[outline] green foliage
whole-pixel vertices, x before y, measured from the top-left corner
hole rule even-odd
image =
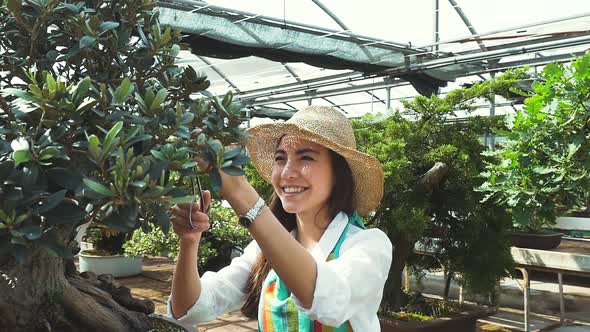
[[[410,120],[397,113],[385,118],[370,115],[353,122],[359,149],[378,158],[383,166],[385,178],[384,197],[381,205],[373,216],[367,222],[370,226],[378,227],[386,232],[394,244],[394,267],[385,292],[385,303],[400,307],[401,270],[407,262],[418,264],[418,269],[440,268],[440,264],[433,266],[416,259],[412,253],[417,240],[433,251],[435,259],[456,275],[456,279],[470,290],[476,292],[489,292],[498,280],[506,275],[506,271],[512,263],[507,240],[504,233],[509,218],[504,210],[493,205],[479,203],[484,195],[473,190],[484,181],[478,176],[484,166],[481,152],[485,149],[478,139],[480,135],[501,123],[498,118],[487,118],[473,117],[463,122],[447,122],[458,111],[471,111],[477,98],[489,98],[494,91],[504,92],[520,78],[523,73],[510,73],[494,80],[478,83],[469,88],[454,90],[443,98],[436,96],[428,98],[421,96],[405,103],[405,108],[416,114],[416,119]],[[448,172],[430,192],[419,186],[418,181],[438,162],[448,165]]]
[[[554,224],[557,215],[573,210],[589,210],[590,204],[590,53],[579,58],[571,64],[550,64],[545,67],[538,82],[533,85],[534,92],[525,100],[525,107],[506,123],[509,129],[499,132],[508,138],[500,149],[486,153],[493,159],[486,163],[486,171],[482,174],[487,180],[479,189],[486,193],[485,200],[510,208],[513,216],[513,226],[530,231]]]
[[[169,232],[166,235],[159,226],[149,223],[148,228],[145,232],[140,228],[134,231],[131,239],[123,244],[125,256],[144,256],[148,255],[155,256],[159,256],[163,253],[167,253],[167,256],[175,260],[177,258],[179,249],[179,240],[177,235],[173,232]]]
[[[246,135],[239,127],[242,121],[240,105],[232,102],[231,92],[221,99],[207,92],[209,81],[190,67],[179,67],[175,63],[182,46],[180,32],[161,27],[152,0],[132,0],[71,3],[57,0],[43,1],[0,1],[0,171],[0,254],[8,253],[21,261],[40,246],[62,255],[68,255],[67,244],[57,236],[89,220],[126,234],[151,219],[166,231],[169,226],[168,206],[188,196],[184,177],[198,174],[211,174],[211,188],[217,189],[221,186],[217,167],[231,174],[242,172],[237,167],[249,162],[242,147]],[[211,169],[195,169],[197,156],[211,163]]]
[[[252,240],[249,232],[238,224],[237,217],[232,209],[221,206],[218,202],[211,207],[210,214],[210,218],[211,226],[210,230],[204,233],[200,242],[198,267],[201,272],[211,270],[217,270],[230,262],[230,256],[233,249],[239,250],[245,248],[248,243]],[[135,230],[131,239],[124,243],[125,255],[132,256],[140,256],[147,255],[158,256],[163,252],[167,252],[169,257],[173,259],[177,258],[179,250],[179,237],[173,232],[166,233],[158,226],[150,223],[146,230],[140,229]]]
[[[247,178],[249,183],[255,188],[257,193],[268,203],[270,198],[274,191],[272,185],[266,181],[260,176],[255,168],[252,164],[247,164],[244,168],[246,178]]]

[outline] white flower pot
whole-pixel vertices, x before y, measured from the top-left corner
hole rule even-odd
[[[590,218],[576,217],[568,217],[564,216],[562,217],[558,217],[556,221],[556,225],[553,226],[553,228],[567,230],[590,231]]]
[[[98,275],[103,274],[111,274],[115,277],[127,277],[141,274],[142,270],[142,257],[128,257],[120,255],[112,256],[101,256],[89,255],[82,252],[79,255],[79,268],[80,272],[90,271]]]

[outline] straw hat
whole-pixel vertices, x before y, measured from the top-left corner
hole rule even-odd
[[[247,145],[248,152],[253,164],[261,176],[270,183],[275,151],[280,138],[284,135],[293,135],[314,142],[334,151],[344,157],[350,166],[354,183],[354,189],[353,206],[360,215],[365,215],[377,208],[383,196],[384,177],[381,165],[377,159],[356,150],[356,141],[350,121],[342,114],[332,107],[316,106],[309,106],[293,114],[291,119],[285,122],[257,125],[246,131],[253,136],[249,138]]]

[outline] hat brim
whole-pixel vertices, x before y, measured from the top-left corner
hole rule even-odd
[[[302,128],[295,124],[283,122],[282,123],[262,124],[251,128],[246,131],[252,135],[248,140],[246,147],[253,164],[259,173],[266,181],[271,182],[272,167],[274,162],[274,157],[279,139],[284,135],[294,135],[321,145],[343,156],[350,166],[354,182],[354,189],[353,206],[360,215],[364,216],[378,207],[383,196],[383,171],[380,163],[376,158],[348,147],[339,144],[321,135]]]

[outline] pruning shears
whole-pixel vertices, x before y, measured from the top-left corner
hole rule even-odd
[[[201,183],[200,178],[197,174],[196,179],[199,195],[199,207],[202,213],[208,214],[209,210],[210,209],[204,210],[205,204],[205,203],[202,186]],[[192,222],[192,206],[189,210],[189,226],[193,229],[197,229]],[[194,180],[191,176],[190,181],[191,179],[192,194],[194,198],[196,195],[196,191],[194,181]]]

